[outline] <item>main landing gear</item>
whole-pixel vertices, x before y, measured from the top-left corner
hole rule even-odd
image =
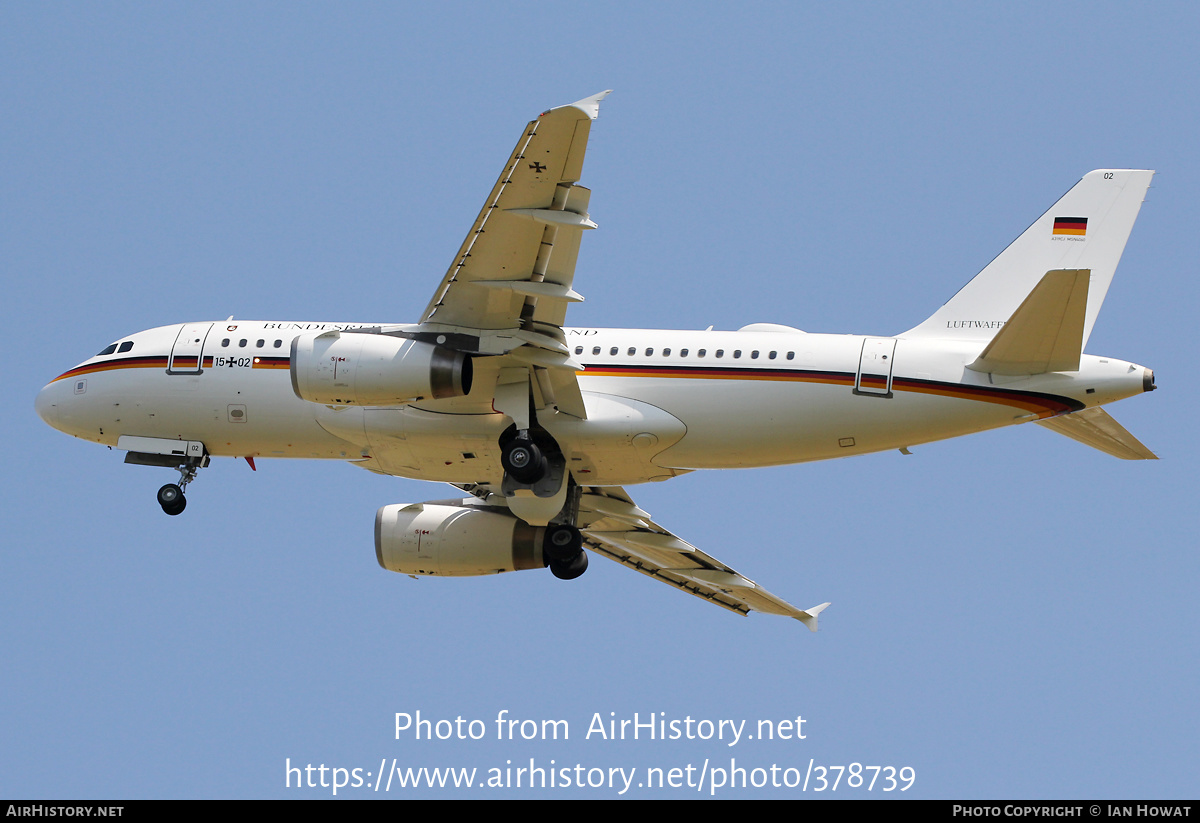
[[[577,527],[566,524],[553,524],[546,529],[543,545],[543,558],[554,576],[559,579],[568,580],[579,578],[588,568],[588,556],[582,546],[582,534]]]
[[[528,429],[519,433],[516,437],[501,446],[501,463],[506,473],[519,483],[529,485],[537,484],[548,472],[548,462],[541,449],[530,437]]]
[[[584,551],[582,534],[575,524],[578,512],[579,489],[570,477],[562,451],[551,435],[541,428],[519,429],[514,425],[502,435],[500,441],[501,463],[505,473],[501,489],[512,515],[533,524],[550,523],[545,529],[542,547],[543,560],[557,579],[570,580],[581,576],[588,568],[588,554]]]

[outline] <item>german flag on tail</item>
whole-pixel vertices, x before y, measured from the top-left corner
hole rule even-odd
[[[1061,235],[1085,236],[1087,227],[1087,217],[1056,217],[1054,221],[1052,235]]]

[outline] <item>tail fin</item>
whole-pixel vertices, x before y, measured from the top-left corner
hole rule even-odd
[[[1079,182],[931,317],[901,337],[934,337],[986,341],[992,339],[1050,270],[1091,269],[1082,341],[1086,344],[1154,173],[1148,170],[1095,170],[1087,174]]]

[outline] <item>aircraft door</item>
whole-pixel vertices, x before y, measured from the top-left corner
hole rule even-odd
[[[167,370],[168,374],[180,374],[194,375],[202,373],[202,353],[204,344],[208,334],[213,326],[213,322],[184,324],[178,334],[171,352]]]
[[[893,365],[896,342],[895,338],[866,338],[863,342],[855,385],[855,393],[885,397],[891,397]]]

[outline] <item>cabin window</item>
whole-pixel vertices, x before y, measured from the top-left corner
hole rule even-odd
[[[248,340],[244,338],[239,340],[238,346],[243,348],[246,347]]]
[[[759,356],[759,351],[754,349],[751,353],[751,359],[757,359]]]
[[[601,351],[601,347],[597,346],[595,346],[592,351],[592,356],[596,356],[600,355]]]
[[[614,346],[610,348],[610,356],[614,356],[618,354],[618,347]]]
[[[628,351],[628,355],[632,356],[636,354],[636,348],[634,347],[629,347]]]
[[[722,349],[718,349],[715,353],[715,357],[720,358],[724,357],[724,350]]]
[[[702,358],[706,356],[706,349],[699,349],[697,353],[698,357]]]
[[[113,343],[101,351],[95,356],[106,356],[112,354],[116,351],[118,343]]]
[[[735,350],[733,354],[734,359],[739,358],[740,358],[742,353],[741,350]]]
[[[671,353],[671,349],[669,348],[665,348],[661,354],[665,357],[669,357]]]
[[[787,359],[789,360],[793,360],[794,358],[794,352],[790,351],[787,354]]]
[[[686,358],[688,355],[688,349],[685,348],[680,350],[680,356]]]
[[[221,341],[221,346],[223,347],[227,347],[229,346],[231,342],[229,338],[226,338]]]
[[[645,356],[649,356],[653,355],[655,349],[651,348],[646,348],[645,351]]]
[[[772,360],[776,359],[777,353],[776,351],[772,350],[771,352],[770,350],[768,357]]]
[[[581,346],[577,346],[573,352],[577,355],[581,355],[583,351],[583,347]]]
[[[265,340],[263,339],[258,339],[256,342],[256,348],[263,348],[265,344]]]
[[[274,342],[274,346],[275,348],[279,348],[282,346],[282,342],[284,342],[280,339],[276,339]]]

